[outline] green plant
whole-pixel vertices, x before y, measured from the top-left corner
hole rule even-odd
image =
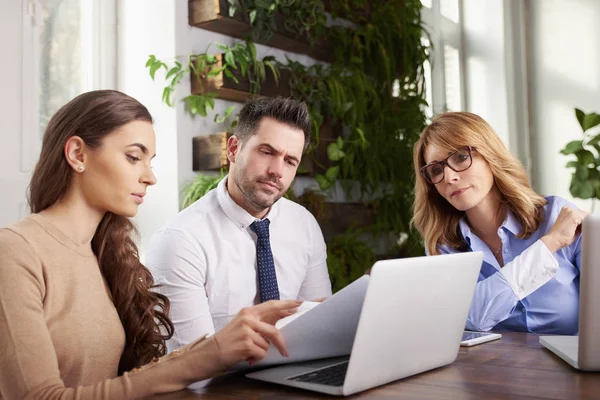
[[[208,175],[200,174],[191,182],[184,186],[182,190],[183,198],[181,205],[181,209],[184,209],[202,197],[211,190],[215,188],[226,175],[226,170],[222,169],[219,175]]]
[[[214,121],[215,122],[224,126],[226,132],[233,134],[234,130],[238,123],[238,115],[232,116],[232,114],[236,107],[234,106],[229,106],[224,112],[223,117],[219,113],[215,114]]]
[[[146,63],[150,77],[154,80],[157,71],[164,69],[167,83],[163,90],[162,100],[169,106],[173,106],[172,98],[175,88],[186,74],[192,74],[198,81],[201,93],[188,95],[181,100],[185,103],[186,111],[192,116],[199,115],[203,117],[207,117],[207,111],[214,109],[214,103],[217,93],[209,91],[203,86],[203,82],[222,73],[234,82],[239,83],[239,76],[248,79],[250,86],[250,93],[258,93],[262,84],[266,78],[266,70],[270,69],[277,84],[280,76],[278,65],[273,56],[267,56],[260,60],[256,59],[256,48],[252,42],[246,41],[230,46],[217,43],[210,43],[205,53],[191,55],[184,57],[186,61],[182,63],[179,59],[175,59],[171,64],[159,59],[154,55],[150,55]],[[217,56],[207,52],[214,44],[223,55],[223,62],[219,65]]]
[[[376,260],[376,256],[372,249],[362,240],[359,237],[359,232],[350,230],[343,234],[334,237],[328,245],[327,252],[327,261],[329,273],[331,278],[333,291],[336,292],[364,274],[373,264]]]
[[[409,228],[413,198],[412,148],[425,124],[424,63],[429,59],[429,49],[421,39],[427,35],[420,17],[421,0],[389,0],[382,2],[367,0],[230,0],[230,13],[240,12],[253,26],[253,37],[281,32],[280,16],[284,17],[284,27],[308,38],[312,46],[318,43],[317,39],[327,38],[333,49],[331,63],[308,66],[289,59],[274,66],[278,71],[286,69],[292,74],[289,83],[292,97],[306,102],[312,123],[312,137],[305,157],[310,157],[319,173],[315,176],[321,190],[295,197],[291,191],[285,196],[306,206],[320,222],[327,220],[323,192],[338,182],[348,191],[359,188],[360,202],[376,213],[375,223],[364,226],[359,230],[353,227],[328,241],[329,267],[332,281],[337,290],[364,273],[364,269],[371,265],[375,256],[368,243],[391,243],[386,255],[409,256],[423,253],[422,242],[417,233]],[[335,18],[350,20],[352,24],[324,24],[328,19],[325,9]]]
[[[313,44],[315,38],[322,37],[325,33],[327,18],[322,0],[228,0],[229,8],[229,16],[233,17],[239,11],[244,19],[252,26],[251,39],[257,42],[269,43],[274,33],[283,29],[285,33],[306,38]],[[278,27],[277,18],[279,13],[284,20],[283,27]]]
[[[327,18],[324,5],[322,0],[296,0],[291,2],[289,7],[280,6],[279,9],[284,18],[284,25],[286,32],[295,34],[301,37],[307,38],[311,44],[314,44],[316,39],[324,37],[326,33]]]
[[[583,139],[569,142],[559,153],[566,155],[574,155],[576,159],[568,162],[565,166],[576,169],[572,175],[570,187],[570,192],[574,197],[584,199],[600,199],[600,132],[593,134],[589,132],[592,128],[600,125],[600,115],[596,113],[585,114],[581,109],[575,109],[576,117],[582,129]]]

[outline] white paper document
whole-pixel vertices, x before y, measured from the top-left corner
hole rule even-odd
[[[281,330],[285,326],[305,313],[321,303],[321,302],[304,301],[298,308],[294,314],[287,317],[283,318],[276,322],[275,327]]]
[[[252,367],[258,367],[346,355],[350,354],[370,277],[366,274],[321,303],[311,302],[304,302],[296,314],[280,320],[276,325],[280,330],[286,342],[289,358],[282,356],[275,346],[271,345],[265,358]],[[250,367],[247,362],[241,362],[233,369],[246,369]]]

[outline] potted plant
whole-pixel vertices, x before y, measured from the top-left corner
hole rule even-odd
[[[588,199],[600,199],[600,131],[594,134],[589,131],[600,125],[600,115],[594,112],[587,114],[581,110],[576,108],[575,111],[576,117],[582,129],[583,136],[581,140],[575,140],[568,143],[560,152],[561,154],[575,156],[575,160],[571,160],[565,165],[569,168],[574,168],[571,179],[570,188],[570,192],[575,198]]]

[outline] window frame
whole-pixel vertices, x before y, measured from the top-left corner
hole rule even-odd
[[[423,6],[421,14],[429,35],[428,39],[433,47],[431,53],[431,82],[426,86],[426,90],[431,90],[431,94],[432,102],[429,106],[433,115],[439,114],[448,110],[448,105],[446,93],[445,58],[444,55],[444,46],[450,46],[458,50],[459,54],[460,99],[461,109],[465,109],[466,105],[465,72],[465,60],[463,40],[463,0],[458,0],[459,22],[457,23],[442,15],[440,5],[442,0],[432,0],[432,8]]]
[[[21,0],[22,6],[22,55],[21,59],[22,67],[22,74],[21,85],[22,89],[21,142],[21,172],[27,173],[32,171],[38,159],[41,146],[41,138],[39,134],[39,116],[40,42],[40,35],[42,0]],[[117,15],[117,0],[80,0],[82,5],[82,11],[91,23],[83,33],[92,44],[85,53],[87,66],[91,69],[87,76],[83,91],[105,88],[117,88],[117,65],[118,60],[117,35],[118,24]]]

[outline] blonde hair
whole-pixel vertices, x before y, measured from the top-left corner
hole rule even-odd
[[[420,174],[420,168],[425,165],[424,151],[430,145],[449,150],[455,150],[469,145],[487,161],[494,177],[494,183],[500,192],[502,201],[522,225],[522,230],[516,237],[527,238],[537,229],[543,218],[543,207],[548,202],[531,188],[526,171],[520,162],[509,151],[490,125],[482,118],[474,114],[466,112],[449,112],[437,116],[424,130],[414,147],[413,154],[415,173],[415,198],[411,223],[423,237],[427,251],[432,255],[440,253],[439,248],[443,245],[465,252],[468,247],[459,229],[459,221],[466,213],[456,209],[441,196],[433,185],[427,182]]]

